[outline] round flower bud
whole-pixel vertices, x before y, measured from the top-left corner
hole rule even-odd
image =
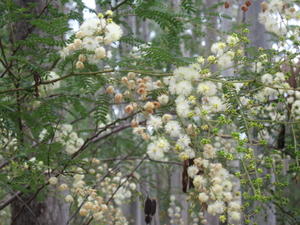
[[[138,127],[138,122],[136,120],[132,120],[131,123],[131,127],[133,128]]]
[[[49,178],[48,182],[52,185],[56,185],[58,183],[58,179],[56,177],[53,177]]]
[[[136,87],[135,82],[134,80],[129,80],[127,84],[129,90],[130,89],[134,89]]]
[[[165,124],[166,123],[171,120],[173,116],[170,114],[165,114],[162,116],[162,120]]]
[[[124,109],[127,114],[132,114],[134,109],[133,110],[133,106],[130,104],[126,106],[125,109]]]
[[[106,51],[103,47],[99,47],[95,49],[95,55],[97,59],[101,59],[106,57]]]
[[[131,190],[136,190],[136,184],[134,183],[130,183],[130,185],[129,186]]]
[[[145,88],[139,88],[139,90],[138,88],[136,92],[140,95],[145,95],[147,92]]]
[[[155,109],[156,109],[160,108],[161,104],[157,101],[155,101],[153,102]]]
[[[110,16],[112,16],[113,15],[113,11],[111,10],[107,10],[105,13],[105,15]]]
[[[268,11],[268,3],[264,1],[265,2],[262,2],[260,6],[262,11],[265,12],[267,9]]]
[[[69,51],[73,51],[76,50],[76,47],[74,43],[70,44],[67,46],[67,48]]]
[[[100,162],[101,161],[95,158],[92,158],[91,162],[94,164],[99,164]]]
[[[70,195],[68,195],[65,197],[65,201],[69,203],[73,202],[74,200],[72,196]]]
[[[123,84],[127,84],[128,82],[128,78],[126,77],[122,77],[121,80]]]
[[[59,192],[60,191],[64,191],[68,189],[68,185],[64,183],[62,184],[58,187]]]
[[[144,140],[149,140],[150,138],[150,136],[148,134],[144,133],[142,133],[141,136]]]
[[[89,169],[89,173],[91,174],[95,174],[96,171],[93,169]]]
[[[168,103],[169,99],[168,95],[161,95],[157,98],[159,102],[161,105],[166,105]]]
[[[136,75],[134,72],[129,72],[127,76],[128,76],[129,79],[134,79]]]
[[[81,208],[79,212],[80,215],[83,216],[87,216],[88,214],[88,210],[87,210],[83,208]]]
[[[240,221],[241,217],[241,214],[239,212],[233,211],[228,213],[230,218],[235,221]]]
[[[154,104],[152,102],[148,102],[144,105],[144,109],[149,113],[153,113],[153,109],[155,108]]]
[[[83,62],[79,61],[77,61],[76,64],[76,69],[83,69],[84,67],[84,66]]]
[[[77,39],[74,40],[74,45],[77,49],[81,47],[82,41],[83,40]]]
[[[209,197],[206,193],[200,193],[198,196],[199,201],[203,203],[204,203],[208,201]]]
[[[93,203],[91,202],[86,202],[83,206],[84,209],[88,209],[89,210],[93,208]]]
[[[113,86],[108,86],[106,89],[106,93],[110,94],[114,94],[115,91]]]
[[[114,99],[116,104],[117,104],[121,103],[123,99],[123,95],[121,94],[116,94]]]

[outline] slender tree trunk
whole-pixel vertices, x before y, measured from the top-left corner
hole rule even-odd
[[[253,1],[251,7],[249,7],[249,10],[246,15],[246,23],[250,24],[249,30],[250,30],[249,34],[249,38],[251,41],[251,46],[260,47],[267,49],[271,47],[271,43],[269,40],[270,36],[267,34],[265,29],[263,25],[259,23],[258,18],[260,11],[261,13],[260,4],[264,1],[262,0],[256,0],[258,1]],[[271,203],[266,206],[266,208],[261,213],[257,215],[257,220],[258,224],[265,225],[276,225],[276,212],[275,205]],[[275,175],[273,171],[273,170],[265,172],[268,173],[271,175],[271,182],[275,182]],[[261,152],[261,149],[258,149],[258,152]]]
[[[46,196],[46,199],[39,201],[35,198],[38,197],[32,193],[25,193],[17,198],[11,205],[11,225],[65,225],[68,218],[68,205],[59,199],[55,193],[55,190],[51,190],[53,194],[52,196]],[[37,30],[33,30],[31,25],[25,21],[17,21],[14,25],[11,31],[10,37],[12,45],[17,41],[21,40],[25,40],[28,35],[32,32],[37,33],[41,32]],[[49,1],[43,0],[15,0],[16,4],[23,8],[28,8],[30,4],[37,4],[34,8],[30,9],[30,13],[37,16],[43,11],[45,14],[45,8]],[[25,139],[23,134],[29,132],[24,128],[26,127],[23,121],[21,115],[23,110],[23,103],[19,101],[19,95],[17,92],[16,96],[17,100],[17,106],[19,113],[19,134],[20,132],[19,143],[21,147],[24,143],[30,141]],[[50,4],[57,4],[58,7],[60,3],[55,0]],[[27,59],[30,61],[30,58]]]

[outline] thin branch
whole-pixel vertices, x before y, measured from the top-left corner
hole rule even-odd
[[[111,10],[114,11],[116,10],[123,5],[129,1],[127,0],[125,0],[119,3],[119,4],[114,7],[111,7]]]
[[[43,85],[51,84],[65,79],[70,77],[77,76],[91,76],[105,73],[116,72],[133,72],[147,75],[158,76],[171,76],[171,74],[169,73],[155,73],[147,71],[133,70],[119,70],[109,69],[111,70],[107,70],[92,72],[73,73],[71,73],[66,75],[58,78],[56,79],[45,81],[41,81],[38,86]],[[32,85],[27,87],[21,88],[17,88],[0,91],[0,94],[10,93],[13,92],[29,90],[36,87],[36,85]]]
[[[98,132],[86,140],[83,145],[79,148],[77,152],[76,152],[71,156],[71,160],[75,158],[79,155],[91,144],[106,138],[125,129],[130,127],[130,124],[126,124],[125,126],[120,126],[109,133],[101,136],[99,138],[99,135],[108,129],[115,124],[123,120],[126,120],[131,117],[135,115],[133,113],[132,115],[119,119],[115,121],[103,128]],[[22,192],[17,192],[13,195],[8,197],[7,199],[0,202],[0,210],[1,210],[7,206],[13,201],[15,200],[16,196],[22,194]],[[48,182],[44,184],[35,192],[34,197],[34,198],[29,199],[25,204],[29,204],[37,195],[42,189],[46,187],[49,183]],[[51,173],[56,177],[60,176],[69,165],[71,161],[69,161],[69,162],[65,164],[63,168],[60,171],[56,172]],[[24,205],[21,207],[24,208]],[[56,171],[56,169],[53,170]]]
[[[104,175],[102,177],[93,187],[94,188],[99,184],[108,176],[115,170],[118,169],[118,166],[122,161],[127,159],[128,158],[128,154],[127,156],[123,157],[123,160],[120,160],[112,169],[108,170],[108,172]],[[91,194],[87,194],[84,199],[80,205],[73,214],[68,220],[66,224],[66,225],[70,225],[69,224],[73,219],[79,212],[82,207],[90,195]]]
[[[115,195],[122,186],[132,177],[135,171],[137,171],[137,170],[143,163],[148,157],[146,155],[138,164],[131,172],[131,173],[126,176],[126,179],[123,180],[116,189],[111,196],[106,202],[106,204],[109,204]],[[92,222],[93,218],[92,216],[87,222],[85,225],[89,225]]]
[[[0,201],[0,210],[1,210],[7,206],[17,198],[17,196],[21,196],[23,193],[20,191],[19,191],[11,195],[10,193],[9,196],[4,200]]]
[[[152,162],[164,164],[168,164],[182,166],[182,163],[174,161],[167,161],[155,160],[148,157],[147,160],[151,161]],[[124,160],[123,158],[108,158],[104,159],[100,159],[100,161],[105,161],[103,162],[111,161]],[[129,161],[130,160],[139,160],[143,159],[137,156],[132,156],[134,157],[129,157],[125,159],[125,160]]]

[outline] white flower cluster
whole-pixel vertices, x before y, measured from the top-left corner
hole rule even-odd
[[[170,149],[170,141],[175,144],[173,148],[177,151],[181,160],[191,159],[195,157],[195,152],[191,146],[191,136],[197,126],[192,124],[204,115],[212,116],[217,113],[223,112],[226,108],[221,91],[222,85],[219,81],[218,83],[209,80],[210,73],[208,69],[204,69],[205,58],[199,57],[196,63],[189,66],[176,68],[172,77],[164,78],[164,84],[168,87],[170,96],[175,96],[176,118],[169,114],[165,114],[161,116],[153,115],[154,110],[170,102],[170,98],[168,94],[163,94],[157,97],[157,101],[148,102],[141,108],[148,114],[147,118],[146,127],[140,126],[134,126],[134,133],[138,134],[146,140],[150,140],[147,150],[149,157],[155,160],[161,160],[165,159],[165,155]],[[229,45],[235,45],[239,40],[234,36],[229,36],[227,41]],[[213,157],[215,152],[205,151],[207,157]],[[155,136],[162,132],[167,136],[165,137]],[[128,77],[121,79],[129,83]],[[133,84],[133,89],[137,88]],[[125,111],[129,111],[125,106]],[[162,84],[157,85],[161,88]],[[129,104],[133,106],[135,104]],[[152,83],[157,84],[157,82]]]
[[[73,131],[73,126],[70,124],[62,124],[57,126],[55,134],[53,140],[62,144],[63,147],[67,154],[73,154],[83,145],[84,141],[83,139],[78,137],[77,133]],[[45,129],[40,133],[39,137],[42,142],[46,137],[47,133],[47,130]]]
[[[171,195],[170,198],[170,205],[167,211],[168,211],[168,215],[170,218],[170,224],[179,225],[184,225],[184,221],[181,214],[181,208],[178,206],[176,206],[176,197],[173,195]]]
[[[270,32],[274,33],[279,36],[283,36],[287,34],[288,30],[288,24],[289,20],[294,19],[299,19],[300,17],[300,12],[293,7],[293,1],[289,0],[288,1],[278,0],[271,0],[268,2],[263,2],[261,5],[262,11],[259,15],[259,21],[264,25],[266,30]]]
[[[136,184],[132,182],[130,182],[124,177],[123,176],[121,172],[119,172],[113,177],[111,181],[110,180],[106,180],[107,184],[104,184],[102,188],[102,191],[107,193],[107,187],[104,186],[111,186],[111,188],[109,188],[112,194],[117,190],[114,196],[114,202],[118,205],[119,205],[123,204],[126,200],[130,199],[132,195],[132,191],[135,191],[136,189]],[[119,185],[123,185],[118,189],[117,191],[118,186]],[[113,184],[109,184],[109,182],[111,183]]]
[[[193,183],[196,189],[199,193],[198,197],[199,201],[203,204],[207,204],[207,210],[209,214],[216,215],[221,215],[225,212],[226,206],[228,214],[231,219],[236,221],[240,220],[241,214],[240,216],[241,204],[239,200],[240,194],[233,191],[233,183],[232,183],[234,176],[229,173],[220,163],[213,163],[208,159],[199,157],[194,160],[194,164],[188,168],[188,172],[189,176],[193,179]],[[214,148],[211,146],[205,146],[206,150],[210,152]],[[210,156],[205,158],[211,158],[211,154]]]
[[[192,65],[187,67],[180,67],[175,70],[173,77],[165,81],[169,87],[170,94],[177,95],[175,102],[177,115],[183,118],[198,116],[203,110],[209,113],[213,113],[220,112],[225,110],[225,106],[222,100],[219,95],[218,90],[222,88],[221,83],[215,83],[211,81],[201,81],[202,78],[206,78],[208,74],[201,74],[194,68],[197,65],[200,71],[200,64],[195,64]],[[201,101],[196,101],[199,99]]]
[[[198,198],[201,204],[207,204],[208,213],[215,215],[224,215],[226,207],[228,210],[228,214],[232,221],[238,221],[240,218],[240,203],[238,200],[237,193],[232,190],[233,185],[232,181],[234,176],[229,173],[220,163],[217,163],[217,149],[213,145],[208,143],[202,145],[203,151],[196,153],[193,147],[193,140],[196,135],[196,130],[199,125],[200,118],[211,118],[215,114],[223,112],[226,109],[222,99],[221,83],[217,83],[209,80],[209,72],[205,73],[200,73],[203,63],[200,58],[197,63],[187,67],[179,67],[174,72],[174,76],[170,78],[164,79],[164,83],[169,87],[170,96],[175,96],[176,117],[166,113],[161,116],[153,115],[153,110],[147,118],[146,127],[139,126],[134,128],[134,132],[142,136],[147,131],[150,142],[147,148],[147,153],[149,157],[155,160],[162,160],[166,159],[166,155],[172,148],[181,160],[193,159],[194,164],[188,168],[188,175],[193,181]],[[172,220],[179,220],[170,223],[180,224],[180,208],[176,207],[171,207],[175,204],[172,196],[171,205],[168,212]],[[157,98],[161,105],[166,104],[170,101],[169,95],[162,95]],[[228,207],[237,203],[239,207]],[[231,43],[236,44],[237,40],[231,40]],[[222,54],[219,49],[215,54]],[[237,89],[243,85],[237,85]],[[206,223],[203,217],[203,223]]]
[[[50,177],[49,182],[54,185],[57,185],[58,190],[65,193],[65,201],[69,203],[76,201],[78,207],[80,207],[79,214],[84,217],[92,216],[95,221],[100,221],[105,224],[111,224],[125,225],[129,224],[127,220],[124,216],[119,206],[132,196],[132,191],[136,191],[136,184],[125,179],[121,172],[114,174],[113,171],[108,168],[106,164],[100,165],[100,160],[93,158],[89,160],[85,159],[89,166],[88,170],[79,167],[76,169],[75,174],[72,179],[72,183],[70,186],[65,183],[58,185],[56,177]],[[87,181],[91,183],[90,178],[93,178],[93,186],[87,184]],[[111,198],[116,204],[108,203],[106,202]],[[106,175],[107,173],[111,173],[112,177]]]
[[[233,66],[233,59],[235,55],[235,52],[230,49],[234,47],[238,44],[239,40],[239,37],[238,39],[237,35],[234,34],[227,37],[226,43],[224,42],[217,42],[211,45],[211,52],[216,56],[216,60],[219,67],[225,69]]]
[[[164,160],[165,158],[165,157],[164,153],[169,151],[170,147],[170,145],[168,141],[164,138],[156,138],[156,137],[152,139],[150,144],[148,145],[147,149],[147,153],[151,159],[158,160]]]
[[[262,115],[266,115],[272,119],[270,120],[277,121],[283,121],[287,119],[287,105],[290,104],[292,105],[292,116],[296,119],[300,119],[300,111],[299,107],[300,99],[300,91],[294,90],[291,87],[288,82],[288,80],[282,72],[278,72],[273,75],[268,73],[262,75],[261,80],[262,84],[266,87],[264,87],[253,96],[255,100],[260,103],[264,103],[264,105],[257,107],[251,108],[252,114],[256,115],[260,114]],[[279,105],[275,106],[272,103],[272,101],[277,101],[280,97],[286,99],[286,101]],[[241,98],[241,102],[249,103],[245,96]],[[283,108],[282,104],[287,104]]]
[[[83,53],[78,56],[78,60],[76,64],[77,69],[84,69],[84,63],[87,62],[91,64],[96,64],[102,59],[106,57],[111,57],[111,51],[106,51],[105,46],[109,46],[112,43],[118,41],[121,37],[123,32],[120,26],[113,22],[111,18],[105,19],[101,13],[99,18],[92,18],[85,21],[83,23],[76,34],[76,39],[70,44],[65,47],[60,53],[63,58],[77,51]],[[107,12],[106,15],[113,15]]]

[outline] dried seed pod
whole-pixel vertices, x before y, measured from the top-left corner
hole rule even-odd
[[[150,215],[152,211],[152,201],[148,196],[145,202],[144,212],[146,215]]]
[[[248,7],[252,5],[252,2],[249,0],[245,2],[245,5]]]
[[[154,215],[156,211],[156,201],[157,200],[153,199],[151,201],[151,216],[155,216]]]
[[[189,189],[194,188],[193,179],[189,178]],[[194,159],[189,159],[189,166],[195,165],[194,164]]]
[[[145,218],[145,220],[146,224],[150,224],[152,219],[150,215],[147,215]]]
[[[248,7],[245,5],[244,4],[241,8],[241,9],[243,12],[247,12],[248,11]]]
[[[230,6],[229,2],[227,0],[224,4],[224,8],[229,8]]]
[[[189,164],[189,160],[185,160],[183,164],[182,179],[182,190],[185,194],[186,193],[188,188],[189,182],[188,174],[187,170],[189,165],[187,164]]]

